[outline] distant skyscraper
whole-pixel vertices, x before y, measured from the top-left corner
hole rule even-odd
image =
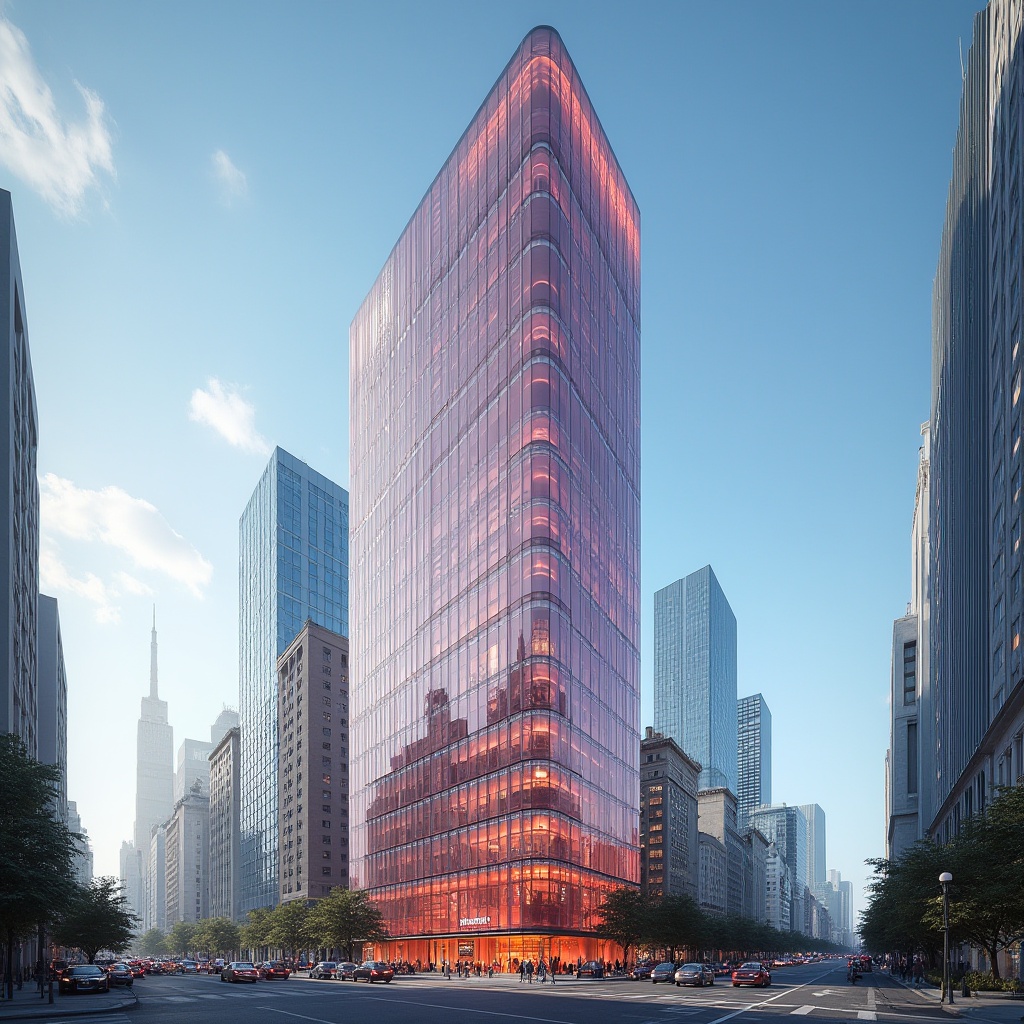
[[[813,893],[816,886],[826,882],[826,817],[822,808],[817,804],[799,805],[799,809],[803,814],[806,822],[807,846],[806,869],[804,883]]]
[[[168,929],[179,921],[194,922],[209,917],[209,797],[194,789],[177,802],[166,827],[166,918]]]
[[[771,713],[762,695],[758,693],[739,699],[737,707],[737,731],[738,740],[737,753],[738,787],[737,794],[738,810],[737,814],[739,826],[743,828],[746,824],[748,812],[757,807],[771,803]]]
[[[236,920],[241,917],[239,892],[240,878],[240,729],[234,726],[224,734],[210,756],[210,847],[209,866],[210,888],[210,916]]]
[[[239,562],[239,604],[241,759],[241,911],[276,906],[279,894],[278,831],[278,755],[277,660],[309,619],[341,635],[348,635],[348,492],[282,449],[276,448],[241,518]]]
[[[803,812],[799,807],[782,804],[758,808],[748,813],[748,822],[777,847],[786,864],[789,875],[790,918],[793,927],[799,929],[803,927],[804,915],[804,894],[806,889],[808,848],[807,841],[807,822]]]
[[[39,492],[37,474],[38,418],[28,338],[24,291],[20,268],[11,194],[0,188],[0,322],[6,339],[0,359],[0,397],[3,426],[0,430],[0,472],[4,473],[0,496],[0,668],[0,732],[19,735],[33,757],[37,756],[37,613],[39,565]]]
[[[154,928],[165,932],[168,927],[166,911],[166,838],[167,822],[153,828],[150,839],[150,846],[147,854],[148,860],[146,895],[146,901],[145,931]]]
[[[737,793],[737,642],[736,619],[709,564],[655,593],[654,642],[654,714],[656,731],[673,738],[688,755],[702,764],[700,790],[725,787]]]
[[[72,874],[78,885],[87,886],[93,879],[93,872],[94,856],[86,829],[83,828],[80,816],[77,809],[77,802],[68,800],[67,805],[67,824],[70,831],[79,834],[82,838],[76,845],[75,855],[72,862]]]
[[[538,27],[524,39],[414,213],[357,315],[350,330],[353,523],[352,738],[352,882],[377,900],[394,938],[387,954],[422,960],[465,956],[486,963],[556,953],[566,960],[621,956],[621,950],[593,934],[591,921],[606,891],[638,881],[640,312],[639,211],[576,71],[556,31]]]
[[[240,728],[240,717],[237,711],[231,708],[224,707],[211,728],[211,750],[216,747],[232,728]]]
[[[40,594],[38,600],[37,640],[38,690],[38,761],[57,766],[61,773],[58,792],[58,814],[62,819],[68,816],[67,785],[67,684],[57,599]]]
[[[167,703],[158,697],[157,638],[154,610],[151,644],[151,667],[149,696],[142,698],[137,733],[136,813],[133,847],[137,858],[140,883],[138,901],[133,908],[145,927],[150,927],[147,917],[149,902],[146,892],[152,829],[165,822],[170,815],[174,805],[174,773],[173,730],[168,721]]]
[[[174,785],[174,797],[176,802],[181,799],[198,785],[198,792],[204,795],[209,795],[209,756],[213,748],[213,743],[200,740],[186,739],[179,745]]]
[[[348,640],[308,620],[302,630],[277,662],[280,749],[279,796],[280,902],[326,897],[334,886],[348,888],[349,824],[349,717]],[[316,813],[303,813],[303,774],[310,778],[316,771],[320,793]]]

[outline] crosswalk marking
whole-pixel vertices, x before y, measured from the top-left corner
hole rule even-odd
[[[876,1021],[877,1019],[877,1013],[869,1010],[859,1010],[857,1014],[859,1020]]]
[[[803,1005],[791,1011],[791,1015],[808,1015],[816,1008],[812,1005]]]

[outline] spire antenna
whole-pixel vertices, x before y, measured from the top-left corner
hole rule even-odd
[[[150,689],[150,697],[155,700],[158,699],[157,683],[158,679],[157,658],[157,640],[155,610],[155,605],[154,603],[153,614],[153,623],[151,641],[151,666]]]

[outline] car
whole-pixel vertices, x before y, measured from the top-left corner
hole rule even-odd
[[[716,977],[723,977],[730,976],[732,969],[728,963],[724,962],[719,962],[717,963],[712,963],[711,967]]]
[[[107,968],[108,981],[111,986],[133,987],[134,974],[130,966],[124,963],[116,963]]]
[[[594,960],[585,962],[577,968],[577,977],[582,978],[604,978],[604,966],[602,962]]]
[[[693,962],[682,965],[674,972],[674,979],[676,986],[689,985],[699,986],[714,985],[715,973],[709,965]]]
[[[259,975],[257,970],[252,962],[231,962],[224,967],[221,972],[221,980],[225,982],[232,982],[245,981],[254,983],[258,981]]]
[[[193,960],[182,960],[177,966],[177,973],[182,974],[197,974],[199,970],[199,966],[197,962]]]
[[[676,965],[671,962],[662,962],[654,967],[651,972],[650,977],[651,981],[655,984],[659,982],[673,982],[676,969]]]
[[[58,986],[61,993],[92,991],[109,992],[109,979],[107,973],[100,966],[83,964],[66,967],[58,974]]]
[[[752,961],[743,963],[732,972],[732,986],[737,987],[743,985],[748,985],[762,987],[767,987],[771,985],[771,974],[764,964]]]
[[[364,979],[368,982],[382,981],[386,984],[392,980],[394,972],[389,963],[367,960],[353,971],[353,981]]]
[[[322,980],[334,980],[337,976],[337,962],[329,961],[324,961],[316,963],[309,973],[309,977]]]
[[[280,961],[264,962],[259,968],[260,977],[265,980],[287,980],[290,976],[291,970],[284,962]]]
[[[635,980],[639,980],[648,979],[654,966],[653,962],[647,961],[637,963],[631,973],[631,977]]]
[[[336,977],[341,980],[355,980],[354,972],[356,971],[359,965],[352,962],[342,962],[337,964]]]

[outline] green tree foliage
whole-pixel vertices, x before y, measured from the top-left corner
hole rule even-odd
[[[268,942],[279,949],[286,955],[293,954],[311,944],[308,925],[310,911],[302,900],[294,900],[280,904],[269,914]]]
[[[248,919],[241,929],[241,946],[253,952],[270,945],[270,920],[272,911],[268,908],[258,908],[248,912]]]
[[[107,949],[116,953],[127,949],[133,940],[137,919],[127,908],[127,902],[119,881],[111,877],[101,877],[93,880],[88,886],[79,888],[69,908],[54,929],[54,938],[58,944],[82,950],[91,965],[100,950]]]
[[[628,958],[629,949],[635,946],[647,935],[651,908],[650,901],[636,889],[621,887],[607,893],[597,908],[597,913],[600,919],[596,929],[597,935],[615,943],[623,949],[624,958]]]
[[[947,870],[954,876],[949,895],[950,932],[953,942],[966,941],[986,950],[998,979],[998,952],[1024,933],[1024,789],[1015,787],[1001,790],[985,812],[962,822],[958,835],[942,848],[926,841],[918,842],[896,861],[868,861],[875,869],[875,878],[869,887],[869,903],[861,922],[861,934],[869,949],[923,950],[933,957],[943,946],[943,909],[939,874]]]
[[[163,931],[158,928],[151,928],[144,933],[138,943],[139,950],[143,956],[155,957],[165,955],[169,952],[166,943],[166,937]]]
[[[165,941],[169,951],[172,955],[185,956],[196,948],[196,937],[201,925],[197,922],[179,921],[174,923]]]
[[[353,959],[354,948],[358,942],[387,940],[388,936],[381,913],[363,890],[349,890],[335,887],[329,896],[321,900],[309,911],[309,935],[318,945],[344,950],[349,959]]]
[[[241,947],[241,930],[235,922],[224,916],[201,921],[193,940],[196,949],[204,952],[212,957],[228,955],[233,959],[233,954]]]

